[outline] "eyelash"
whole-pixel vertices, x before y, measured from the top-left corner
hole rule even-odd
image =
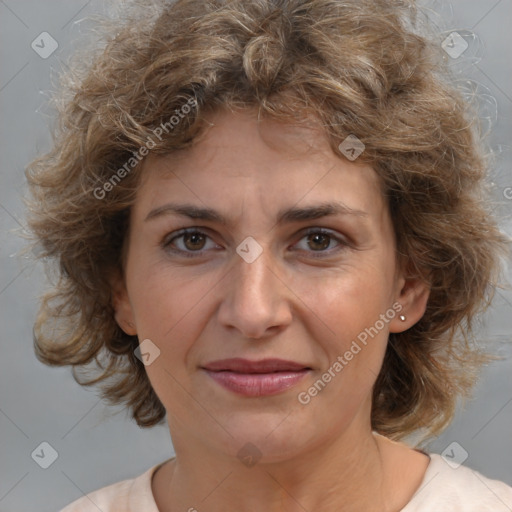
[[[164,249],[188,258],[199,257],[203,255],[204,250],[194,251],[185,251],[181,249],[172,248],[171,245],[174,241],[188,234],[199,234],[211,239],[206,233],[197,228],[187,228],[171,234],[165,237],[161,245]],[[337,248],[324,251],[305,251],[313,254],[317,253],[320,255],[314,255],[313,258],[322,258],[326,254],[331,257],[332,252],[337,252],[350,246],[348,242],[336,236],[331,232],[321,228],[309,228],[303,235],[299,240],[299,241],[313,234],[320,234],[330,237],[330,240],[335,240],[339,245]]]

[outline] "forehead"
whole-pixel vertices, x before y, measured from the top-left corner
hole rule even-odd
[[[209,126],[197,142],[189,148],[163,156],[150,155],[143,164],[143,176],[138,202],[153,207],[169,198],[183,198],[193,202],[224,204],[238,201],[247,204],[256,204],[268,211],[285,202],[292,203],[333,199],[343,201],[350,207],[359,209],[376,210],[384,205],[381,183],[375,171],[369,166],[351,162],[332,151],[328,138],[315,118],[306,119],[300,124],[288,124],[267,118],[259,120],[256,110],[245,110],[236,112],[219,111],[212,114],[207,118]]]

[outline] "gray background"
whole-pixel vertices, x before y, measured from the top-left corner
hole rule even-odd
[[[90,14],[103,12],[104,4],[98,1],[70,0],[0,0],[0,131],[2,165],[0,172],[0,314],[1,328],[0,387],[0,512],[54,512],[87,492],[142,473],[151,466],[168,458],[174,453],[166,425],[144,430],[137,427],[122,409],[107,407],[91,389],[84,389],[74,382],[69,369],[45,367],[33,355],[32,327],[37,307],[37,298],[45,286],[41,265],[17,254],[25,244],[17,232],[24,224],[23,195],[25,191],[24,168],[31,159],[49,148],[51,113],[44,105],[48,91],[52,90],[51,73],[57,73],[72,50],[80,30],[80,20]],[[512,0],[454,0],[450,3],[430,0],[431,7],[441,14],[443,29],[460,31],[471,44],[456,66],[461,79],[468,75],[480,85],[485,111],[483,115],[494,123],[490,142],[498,155],[493,173],[496,205],[506,232],[511,233],[512,200],[504,191],[512,185],[510,138],[512,126],[511,34]],[[512,295],[509,290],[498,290],[494,307],[487,316],[480,330],[490,338],[489,347],[505,358],[489,366],[483,373],[473,400],[467,404],[447,431],[427,448],[439,453],[455,441],[469,454],[464,464],[492,477],[512,483],[512,348],[511,337]],[[50,32],[60,46],[50,57],[42,59],[30,46],[42,31]],[[58,452],[58,457],[48,469],[41,469],[30,455],[44,440]],[[473,40],[465,30],[473,31],[479,39]],[[464,452],[456,445],[457,456]]]

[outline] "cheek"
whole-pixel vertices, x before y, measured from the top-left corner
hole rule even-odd
[[[166,269],[161,266],[145,267],[139,265],[137,273],[132,274],[131,287],[130,291],[139,340],[149,339],[159,350],[158,357],[149,365],[145,369],[154,391],[167,408],[171,404],[174,413],[179,417],[186,417],[190,412],[191,407],[189,394],[183,390],[188,389],[189,374],[193,369],[188,367],[188,355],[196,340],[200,335],[208,316],[208,293],[217,285],[218,279],[206,276],[192,280],[189,274],[185,279],[183,273]],[[193,412],[201,418],[201,410]]]
[[[159,347],[165,360],[179,361],[183,362],[184,355],[194,339],[198,337],[208,316],[206,309],[209,303],[208,299],[218,286],[222,286],[222,276],[204,274],[195,277],[188,272],[183,272],[158,264],[150,266],[139,265],[136,272],[132,273],[132,280],[128,283],[131,287],[129,291],[139,338],[144,339],[149,338]]]
[[[384,269],[369,267],[347,269],[315,280],[304,278],[295,281],[295,287],[298,295],[306,298],[305,303],[310,307],[312,312],[320,319],[331,336],[339,344],[356,336],[366,328],[372,326],[386,310],[390,308],[392,303],[392,283]],[[300,281],[301,287],[297,287]]]
[[[329,381],[322,393],[324,399],[346,404],[345,413],[357,407],[365,397],[370,392],[381,367],[388,340],[389,323],[396,313],[392,308],[392,283],[389,272],[381,266],[367,265],[358,269],[352,268],[320,281],[313,287],[304,285],[304,295],[313,312],[321,321],[311,321],[310,332],[322,353],[322,362],[324,366],[317,376]],[[329,376],[324,374],[330,370]]]

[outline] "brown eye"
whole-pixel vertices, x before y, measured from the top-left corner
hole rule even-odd
[[[307,236],[309,247],[315,251],[319,250],[321,251],[326,249],[329,247],[331,240],[331,236],[327,235],[323,233],[318,232],[316,233],[312,233]]]
[[[192,250],[199,250],[203,248],[206,241],[206,237],[202,233],[196,232],[186,233],[182,235],[184,244],[187,249]]]
[[[350,243],[346,241],[343,237],[319,228],[316,228],[308,230],[295,245],[293,250],[299,250],[300,252],[308,254],[313,257],[326,257],[331,256],[350,247]]]
[[[189,229],[176,232],[164,238],[161,245],[166,252],[172,253],[180,256],[191,257],[205,255],[206,251],[210,249],[219,249],[220,247],[214,243],[210,236],[203,232],[196,229]]]

